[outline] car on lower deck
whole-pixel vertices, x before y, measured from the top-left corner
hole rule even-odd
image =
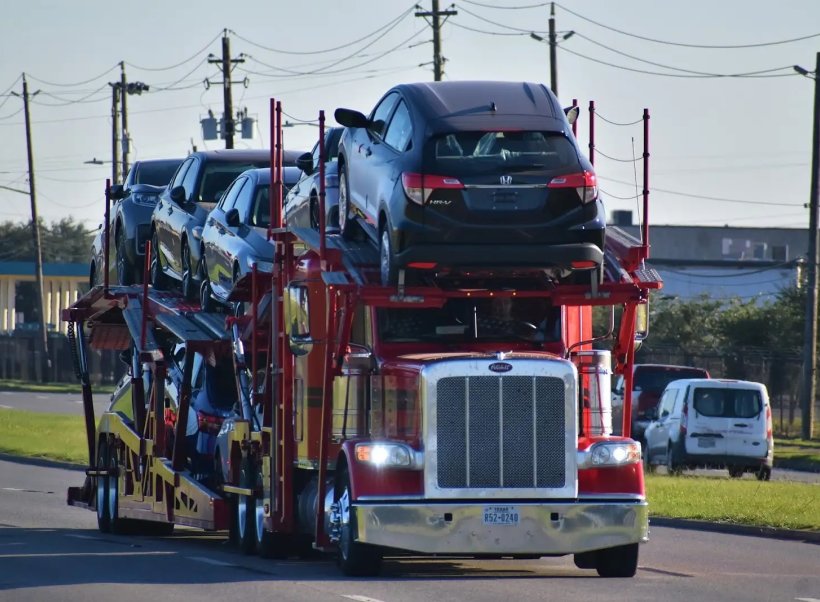
[[[336,109],[335,119],[346,128],[339,145],[339,226],[343,236],[352,236],[357,225],[379,246],[382,281],[395,283],[399,268],[447,270],[496,269],[543,269],[555,277],[564,277],[574,270],[587,269],[602,274],[605,215],[592,165],[581,153],[566,116],[553,94],[542,84],[519,82],[462,81],[401,84],[386,92],[368,117],[349,109]]]
[[[206,311],[213,309],[213,299],[226,304],[236,282],[251,271],[255,263],[258,271],[270,273],[273,267],[274,246],[267,238],[267,231],[270,224],[270,197],[271,169],[265,168],[245,171],[230,185],[215,208],[209,213],[202,231],[200,257],[200,305]],[[298,181],[301,172],[297,167],[283,167],[283,194]]]

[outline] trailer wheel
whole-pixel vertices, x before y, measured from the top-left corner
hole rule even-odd
[[[240,551],[245,554],[250,555],[256,552],[256,507],[255,498],[252,496],[237,494],[235,507],[236,513],[237,541]],[[242,462],[242,466],[240,476],[240,487],[247,488],[252,487],[254,480],[251,474],[251,468],[249,459],[245,458]]]
[[[96,476],[96,508],[98,528],[101,533],[111,533],[111,524],[109,498],[109,478],[106,476]],[[103,471],[108,468],[109,459],[108,443],[103,438],[98,442],[97,459],[96,465],[98,470]]]
[[[595,557],[596,563],[595,567],[599,576],[609,578],[626,578],[633,577],[637,571],[638,563],[638,543],[634,543],[601,550],[598,550]]]
[[[352,576],[375,576],[379,574],[382,562],[382,552],[380,548],[355,541],[354,535],[357,531],[356,517],[355,512],[351,512],[351,491],[349,475],[347,469],[343,469],[339,477],[335,494],[335,501],[338,505],[341,518],[341,529],[337,552],[337,564],[345,575]]]

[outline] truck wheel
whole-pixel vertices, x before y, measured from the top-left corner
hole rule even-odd
[[[634,576],[637,570],[638,564],[638,543],[634,543],[596,551],[596,569],[599,576],[609,578],[629,578]]]
[[[759,470],[755,474],[756,478],[760,481],[769,481],[771,477],[771,473],[772,471],[771,467],[767,466],[761,466]]]
[[[245,554],[250,555],[256,552],[256,503],[255,497],[238,494],[236,502],[236,514],[237,542],[241,551]],[[240,487],[247,488],[251,488],[255,480],[251,472],[250,460],[246,457],[242,462],[242,466],[240,476]]]
[[[167,287],[167,278],[162,269],[160,255],[158,247],[158,238],[156,232],[154,232],[151,243],[150,272],[150,283],[153,288],[157,290],[165,290]]]
[[[96,508],[98,528],[101,533],[111,533],[111,528],[110,508],[109,499],[109,480],[107,476],[96,476]],[[97,452],[97,461],[96,465],[98,470],[107,470],[109,461],[109,454],[107,441],[100,439]]]
[[[337,553],[337,564],[344,574],[350,576],[375,576],[379,574],[382,562],[382,552],[379,548],[358,542],[354,539],[354,535],[357,531],[356,516],[351,510],[351,491],[349,475],[347,469],[343,469],[339,477],[335,494],[335,501],[339,506],[339,513],[341,517],[341,530]]]
[[[131,265],[127,257],[126,250],[127,243],[124,229],[121,228],[117,236],[116,243],[116,266],[117,280],[119,285],[127,286],[135,283],[134,274],[134,269]]]

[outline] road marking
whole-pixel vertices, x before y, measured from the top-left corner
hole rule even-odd
[[[342,595],[342,597],[359,602],[383,602],[383,601],[373,598],[367,596],[359,595]]]
[[[193,556],[189,556],[185,558],[217,566],[230,567],[237,567],[238,565],[231,563],[220,561],[213,559],[205,557]]]

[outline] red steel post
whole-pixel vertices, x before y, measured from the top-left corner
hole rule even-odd
[[[589,103],[589,158],[590,162],[594,167],[594,124],[595,106],[595,102],[591,100]]]
[[[109,289],[109,277],[110,227],[109,223],[110,219],[110,206],[111,196],[110,194],[111,180],[106,178],[105,199],[104,232],[104,258],[103,262],[104,272],[104,293],[107,294]]]
[[[146,341],[147,306],[148,302],[148,278],[150,266],[150,259],[152,252],[152,242],[150,241],[146,241],[145,252],[145,271],[143,281],[142,315],[141,332],[138,351],[142,351],[145,345]],[[157,270],[161,269],[158,256],[157,261]],[[157,255],[159,252],[157,249]]]
[[[643,212],[641,259],[646,260],[649,255],[649,221],[648,217],[649,203],[649,159],[650,155],[649,150],[649,110],[645,108],[643,114],[643,130],[644,138],[643,161]]]
[[[270,208],[269,212],[270,218],[267,231],[267,239],[271,240],[275,213],[276,209],[275,204],[273,169],[274,169],[274,161],[275,143],[277,132],[277,125],[275,119],[275,98],[270,98],[270,134],[271,146],[270,150],[271,156],[271,174],[269,188],[269,202]]]
[[[320,247],[320,259],[323,265],[326,258],[326,225],[325,202],[326,204],[325,173],[326,152],[325,143],[325,114],[323,110],[320,110],[319,117],[319,225]]]

